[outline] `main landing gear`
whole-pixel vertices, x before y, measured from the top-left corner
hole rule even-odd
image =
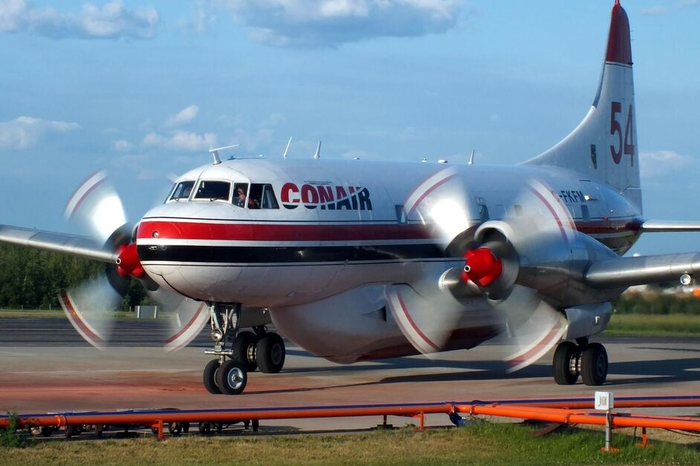
[[[285,346],[283,340],[278,334],[268,332],[264,326],[254,327],[252,331],[239,331],[241,304],[227,305],[215,304],[210,305],[211,335],[214,342],[214,350],[205,350],[205,353],[215,355],[216,359],[211,360],[205,367],[203,374],[203,384],[209,393],[218,394],[236,395],[243,392],[247,384],[248,372],[252,372],[259,368],[262,373],[277,373],[282,370],[285,359]],[[231,343],[227,350],[227,342]]]
[[[558,385],[570,385],[575,384],[580,374],[585,385],[594,386],[602,385],[606,380],[608,369],[608,357],[604,346],[599,343],[589,343],[587,338],[579,338],[576,343],[565,341],[559,344],[555,351],[553,362],[553,377]]]

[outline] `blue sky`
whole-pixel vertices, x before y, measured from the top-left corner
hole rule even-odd
[[[323,140],[323,156],[401,160],[440,159],[464,162],[474,147],[478,163],[514,164],[544,151],[572,130],[590,106],[599,76],[613,1],[540,2],[432,0],[238,0],[89,2],[0,0],[0,183],[6,196],[0,207],[0,223],[74,232],[61,216],[65,203],[80,182],[100,168],[108,169],[133,221],[162,198],[169,185],[168,177],[209,161],[208,147],[240,142],[240,153],[280,157],[289,136],[294,136],[290,157],[311,157],[318,140]],[[638,135],[642,162],[646,218],[700,220],[698,185],[700,82],[697,78],[700,61],[700,0],[649,1],[623,2],[631,20],[635,68]],[[644,253],[699,250],[700,234],[645,236],[635,250]]]

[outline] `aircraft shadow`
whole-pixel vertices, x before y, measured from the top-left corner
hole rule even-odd
[[[505,364],[498,361],[458,361],[411,358],[398,358],[382,361],[378,364],[366,365],[340,365],[332,367],[286,369],[285,373],[301,374],[306,373],[358,373],[379,370],[421,368],[450,368],[458,370],[439,373],[388,376],[376,381],[332,385],[321,387],[272,390],[256,392],[262,394],[317,391],[340,388],[385,385],[401,383],[427,383],[463,381],[463,382],[488,380],[551,379],[553,370],[549,364],[536,364],[514,373],[507,373]],[[700,357],[658,361],[642,361],[611,363],[609,369],[609,377],[605,386],[632,386],[644,384],[660,385],[681,381],[700,380]],[[583,386],[580,378],[577,384]],[[299,354],[309,354],[300,351]]]

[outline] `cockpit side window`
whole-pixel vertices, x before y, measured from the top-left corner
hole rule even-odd
[[[176,201],[185,200],[189,198],[191,192],[195,182],[193,181],[184,181],[177,184],[172,194],[168,200],[174,200]]]
[[[197,199],[207,199],[211,201],[220,200],[228,201],[230,196],[231,183],[226,181],[216,181],[204,180],[200,182],[194,198]]]
[[[234,193],[232,203],[238,207],[250,209],[280,209],[271,184],[254,183],[249,185],[246,183],[235,183],[234,188]]]
[[[271,184],[263,184],[262,199],[262,205],[261,203],[263,209],[279,209],[279,206]]]
[[[249,208],[254,209],[260,208],[263,209],[278,209],[279,207],[271,184],[257,184],[251,184],[250,195],[248,206]]]

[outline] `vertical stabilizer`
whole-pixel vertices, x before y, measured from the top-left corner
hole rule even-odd
[[[632,59],[629,24],[626,12],[616,0],[612,13],[609,35],[603,70],[595,99],[587,115],[574,131],[556,145],[540,155],[526,162],[527,165],[548,165],[572,169],[580,172],[587,179],[592,179],[606,182],[629,199],[641,210],[641,196],[635,113]]]

